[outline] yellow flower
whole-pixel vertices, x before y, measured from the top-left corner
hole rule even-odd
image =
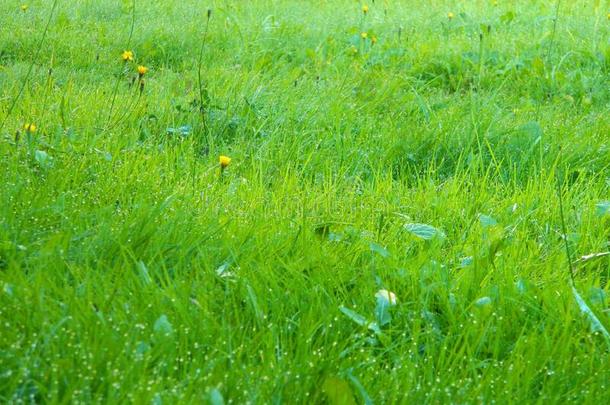
[[[24,124],[24,130],[29,133],[35,133],[37,129],[36,125],[32,123],[28,123]]]
[[[132,51],[125,50],[122,54],[122,60],[126,62],[135,60],[134,59],[134,55]]]
[[[221,168],[222,169],[226,168],[230,163],[232,158],[222,155],[219,157],[219,161]]]
[[[367,14],[369,10],[369,9],[368,5],[364,4],[363,6],[362,4],[362,12],[365,14]]]
[[[447,15],[448,19],[451,20],[455,17],[454,13],[453,12],[449,12]]]
[[[148,71],[148,68],[142,65],[140,65],[137,67],[137,71],[140,77],[144,76]]]
[[[371,42],[373,45],[377,43],[377,37],[374,35],[372,35],[371,38]]]
[[[367,32],[362,32],[361,34],[361,38],[363,39],[367,39],[368,35]]]
[[[26,4],[22,4],[24,5],[20,5],[22,6],[20,7],[23,12],[26,12],[28,10],[29,6]]]
[[[607,14],[607,19],[610,20],[610,13]]]

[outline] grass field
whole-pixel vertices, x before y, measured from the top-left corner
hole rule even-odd
[[[605,403],[610,401],[610,113],[610,3],[602,0],[367,1],[339,0],[166,1],[64,0],[0,1],[0,401],[4,403],[331,403]]]

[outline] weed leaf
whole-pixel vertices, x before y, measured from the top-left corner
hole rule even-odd
[[[344,380],[337,377],[327,377],[324,381],[322,388],[323,392],[326,396],[330,405],[355,405],[356,402],[349,383]]]
[[[382,327],[390,323],[392,318],[389,310],[391,305],[387,297],[382,294],[376,294],[376,304],[375,315],[379,326]]]
[[[390,256],[390,252],[387,249],[380,245],[372,241],[369,245],[370,250],[375,253],[377,253],[383,257],[386,258]]]
[[[581,311],[588,319],[590,323],[592,332],[597,332],[602,334],[606,341],[610,347],[610,334],[584,300],[580,295],[572,283],[571,288],[574,296],[579,307]]]
[[[154,326],[154,332],[159,335],[164,336],[168,336],[172,335],[174,331],[172,325],[165,314],[163,314],[155,321]]]
[[[596,212],[598,216],[602,217],[610,215],[610,201],[603,201],[597,204],[596,205]]]
[[[485,227],[490,227],[494,226],[498,224],[496,220],[492,217],[484,214],[479,214],[479,220],[482,226]]]
[[[427,224],[415,223],[408,223],[404,225],[405,229],[412,234],[422,239],[427,240],[432,240],[436,238],[443,240],[446,236],[444,232],[432,226]]]
[[[207,397],[208,401],[207,402],[211,405],[224,405],[225,402],[223,397],[220,391],[216,388],[212,388],[208,393]]]
[[[365,326],[369,323],[368,322],[365,317],[346,307],[342,306],[338,309],[350,319],[356,323],[361,326]]]

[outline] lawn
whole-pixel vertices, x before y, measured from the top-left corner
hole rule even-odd
[[[467,0],[308,0],[170,0],[146,2],[127,0],[4,0],[0,2],[0,403],[276,403],[378,404],[393,403],[607,403],[610,399],[610,11],[607,0]]]

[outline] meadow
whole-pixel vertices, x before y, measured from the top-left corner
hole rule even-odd
[[[257,403],[383,404],[388,403],[607,403],[610,399],[610,5],[604,0],[366,0],[172,0],[145,2],[133,0],[4,0],[0,2],[0,403]]]

